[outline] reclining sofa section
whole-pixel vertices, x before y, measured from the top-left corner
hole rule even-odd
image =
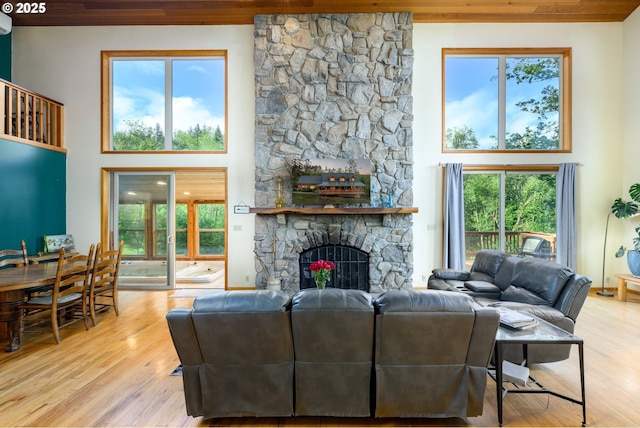
[[[328,288],[324,290],[306,289],[289,298],[284,292],[263,290],[223,292],[196,298],[193,309],[173,309],[166,315],[173,342],[183,367],[184,392],[188,415],[208,418],[242,416],[361,416],[392,417],[468,417],[482,415],[487,370],[499,322],[499,313],[491,308],[481,308],[470,296],[442,291],[397,290],[384,293],[374,298],[364,291]]]
[[[471,296],[479,305],[496,308],[504,307],[523,312],[528,312],[569,332],[574,333],[576,320],[587,296],[592,282],[590,278],[577,274],[572,270],[559,264],[543,259],[513,256],[505,252],[493,250],[483,250],[478,252],[470,271],[447,269],[434,269],[428,283],[428,288],[432,290],[456,291]],[[533,345],[529,347],[528,363],[539,363],[559,361],[569,358],[570,345]],[[522,359],[521,346],[505,346],[505,358],[518,364]]]

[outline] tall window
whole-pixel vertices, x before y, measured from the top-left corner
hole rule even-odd
[[[193,151],[226,152],[226,51],[103,51],[102,56],[102,152],[138,151],[143,152],[189,152]]]
[[[569,48],[554,48],[550,49],[443,49],[443,112],[443,151],[551,151],[562,152],[571,150],[570,133],[571,101],[570,96],[571,61]]]
[[[477,252],[483,249],[497,249],[521,255],[555,260],[556,236],[556,171],[481,170],[463,171],[465,230],[465,250],[467,262],[471,263]]]
[[[198,255],[223,255],[225,252],[225,208],[224,204],[197,204],[198,232]]]

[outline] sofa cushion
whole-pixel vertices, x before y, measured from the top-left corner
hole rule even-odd
[[[495,250],[482,250],[476,254],[476,256],[470,272],[478,272],[486,274],[493,278],[497,273],[501,265],[506,258],[510,256],[506,252]]]
[[[193,311],[195,315],[218,312],[224,313],[235,312],[282,312],[287,311],[291,298],[288,294],[277,291],[265,290],[242,290],[232,292],[214,293],[196,298],[193,303]]]
[[[511,285],[507,289],[502,292],[500,299],[504,301],[508,301],[524,303],[531,305],[542,305],[551,306],[551,303],[550,303],[536,294],[524,288]]]
[[[527,313],[535,316],[556,325],[562,322],[565,317],[562,312],[552,307],[537,305],[532,305],[524,303],[507,301],[503,301],[499,302],[488,303],[486,306],[496,308],[506,308],[520,312]]]
[[[507,289],[511,284],[511,280],[513,276],[514,271],[519,261],[523,260],[523,257],[518,257],[512,256],[505,259],[501,265],[497,273],[494,278],[494,283],[502,290]]]
[[[427,291],[421,290],[393,290],[380,294],[374,301],[377,314],[382,314],[396,312],[406,313],[421,312],[463,312],[472,313],[477,306],[473,299],[467,295],[459,293],[451,293],[446,291],[434,290]]]
[[[467,271],[454,269],[444,268],[437,268],[432,271],[433,275],[437,278],[449,280],[465,280],[469,279],[469,272]]]
[[[510,286],[501,294],[501,300],[519,302],[532,304],[552,306],[561,292],[566,283],[575,274],[572,270],[559,264],[540,259],[530,258],[524,258],[516,264]]]

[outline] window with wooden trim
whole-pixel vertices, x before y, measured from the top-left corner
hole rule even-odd
[[[198,152],[227,153],[226,116],[227,82],[226,77],[227,51],[102,51],[102,152],[169,152],[173,153]]]
[[[221,202],[189,202],[176,204],[176,255],[178,259],[218,259],[226,254],[226,241],[225,237],[226,225],[226,205]]]
[[[571,48],[509,48],[501,49],[479,48],[444,48],[442,52],[443,58],[443,152],[571,152]]]

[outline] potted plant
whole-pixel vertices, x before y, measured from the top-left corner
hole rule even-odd
[[[621,197],[615,200],[611,208],[611,213],[617,217],[623,219],[632,217],[639,214],[640,195],[640,183],[635,183],[629,187],[629,194],[632,200],[633,201],[623,201]],[[632,240],[634,248],[628,250],[624,245],[620,247],[616,253],[616,257],[621,257],[627,252],[627,263],[633,275],[640,276],[640,224],[635,229],[636,235]]]

